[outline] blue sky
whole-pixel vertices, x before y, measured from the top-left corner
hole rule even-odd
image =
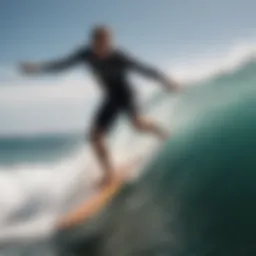
[[[240,41],[249,41],[255,38],[255,30],[256,18],[255,14],[256,4],[255,0],[128,0],[43,0],[0,0],[1,31],[0,48],[0,91],[1,97],[0,120],[4,120],[6,127],[4,131],[0,129],[0,133],[28,131],[44,129],[48,130],[62,128],[65,121],[61,114],[64,106],[70,110],[70,116],[76,116],[73,126],[66,129],[74,129],[82,126],[83,108],[86,97],[80,97],[88,89],[82,89],[82,84],[91,81],[89,77],[82,78],[79,73],[61,77],[46,77],[42,81],[33,79],[28,81],[16,73],[16,64],[22,60],[46,60],[65,55],[84,42],[91,26],[100,23],[106,23],[114,28],[117,44],[121,45],[143,59],[165,68],[167,64],[173,65],[180,59],[184,60],[209,52],[219,52]],[[39,111],[43,117],[36,121],[38,114],[32,109]],[[57,125],[52,122],[57,116],[60,120]],[[20,106],[17,102],[23,102],[23,113]],[[76,85],[76,89],[70,85],[74,80]],[[23,121],[25,111],[26,121]],[[46,114],[52,111],[56,114]],[[33,84],[38,85],[33,89]],[[57,100],[61,99],[60,105]]]

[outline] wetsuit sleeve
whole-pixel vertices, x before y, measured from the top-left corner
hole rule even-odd
[[[79,50],[74,52],[68,56],[62,59],[57,60],[42,64],[41,69],[42,72],[59,72],[63,70],[67,69],[79,64],[83,61],[86,61],[88,55],[86,50]]]
[[[140,73],[148,77],[159,80],[163,80],[164,79],[164,75],[160,73],[157,69],[151,67],[143,63],[131,56],[123,52],[120,52],[118,53],[123,62],[127,65],[127,67]]]

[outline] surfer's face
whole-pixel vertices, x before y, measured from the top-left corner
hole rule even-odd
[[[98,54],[103,55],[106,53],[108,53],[112,46],[112,37],[111,32],[109,29],[105,28],[100,28],[95,30],[93,35],[92,42],[92,46],[93,48]]]

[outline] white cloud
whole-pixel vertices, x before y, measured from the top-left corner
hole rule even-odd
[[[64,78],[60,79],[51,81],[27,80],[18,80],[11,82],[5,82],[0,85],[0,104],[11,105],[16,105],[34,103],[38,102],[42,103],[46,103],[50,101],[56,101],[54,102],[63,101],[83,101],[92,97],[96,96],[97,90],[93,84],[92,80],[86,79]]]
[[[55,78],[30,79],[19,76],[13,72],[17,77],[13,76],[11,80],[2,79],[2,74],[8,70],[5,67],[0,74],[0,118],[1,124],[0,131],[0,135],[15,134],[67,131],[72,130],[83,129],[85,124],[85,120],[89,115],[93,104],[100,95],[99,91],[90,77],[80,77],[76,74],[65,75]]]

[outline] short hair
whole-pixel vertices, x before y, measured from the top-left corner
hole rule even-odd
[[[94,27],[91,31],[91,32],[90,36],[92,40],[98,39],[102,34],[103,33],[107,31],[108,32],[112,31],[111,30],[108,26],[104,25],[98,25]]]

